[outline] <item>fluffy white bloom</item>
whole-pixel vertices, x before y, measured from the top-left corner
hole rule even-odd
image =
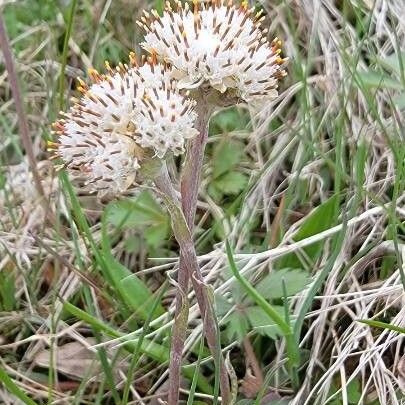
[[[174,11],[168,2],[162,16],[158,15],[156,11],[146,12],[139,23],[147,32],[142,46],[149,52],[156,55],[172,65],[180,86],[184,88],[195,88],[206,82],[222,93],[229,89],[234,89],[239,97],[247,102],[274,99],[278,95],[277,91],[278,79],[284,76],[285,72],[282,67],[286,60],[280,58],[280,41],[276,38],[271,44],[266,40],[267,31],[260,28],[261,16],[245,6],[245,2],[239,6],[233,5],[230,0],[226,6],[221,0],[214,0],[204,3],[194,0],[192,11],[187,3],[183,6],[179,1]]]
[[[81,99],[76,99],[68,114],[61,113],[64,117],[53,125],[59,137],[58,142],[50,146],[57,150],[56,155],[64,160],[66,168],[87,177],[87,184],[91,190],[103,193],[122,193],[135,181],[136,171],[140,166],[145,155],[154,154],[162,158],[168,151],[177,154],[183,152],[185,140],[197,134],[193,126],[196,115],[193,110],[195,102],[182,95],[175,84],[172,72],[165,67],[150,61],[142,66],[137,65],[134,56],[130,54],[132,67],[120,64],[114,71],[107,64],[108,74],[102,75],[94,70],[90,70],[90,76],[93,82],[89,87],[81,80],[79,88],[82,94]]]
[[[58,142],[55,146],[58,151],[57,155],[65,162],[65,166],[74,176],[85,178],[85,184],[89,191],[98,192],[101,196],[107,194],[118,194],[123,192],[135,181],[136,171],[140,166],[138,161],[141,156],[139,148],[131,138],[118,132],[107,132],[100,129],[82,125],[73,119],[59,120],[54,127],[60,135]]]
[[[193,126],[196,118],[196,114],[193,110],[196,102],[180,94],[177,84],[173,79],[171,70],[167,70],[161,65],[156,65],[145,65],[138,70],[137,73],[141,79],[139,86],[142,86],[142,80],[144,80],[142,92],[143,96],[136,100],[135,117],[133,121],[136,128],[136,141],[144,148],[153,148],[158,156],[163,157],[168,150],[177,155],[184,152],[184,148],[185,140],[193,137],[199,133]],[[154,77],[149,77],[152,72]],[[147,83],[153,83],[153,86]]]

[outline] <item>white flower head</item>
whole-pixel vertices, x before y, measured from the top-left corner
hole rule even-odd
[[[169,151],[176,155],[183,153],[186,140],[197,135],[198,131],[193,126],[197,115],[193,110],[196,102],[181,94],[176,82],[173,78],[173,72],[161,65],[157,65],[151,63],[141,66],[137,72],[143,84],[142,95],[137,101],[137,107],[135,110],[135,116],[133,121],[136,127],[136,138],[138,143],[144,148],[152,148],[156,153],[158,157],[162,157]],[[152,74],[154,79],[148,79]],[[153,83],[153,85],[148,84],[148,80]]]
[[[173,78],[173,73],[166,66],[156,64],[156,60],[150,59],[140,67],[137,63],[135,57],[130,54],[131,66],[121,64],[114,70],[106,63],[108,73],[103,75],[92,69],[89,72],[93,84],[87,85],[80,79],[78,88],[82,95],[75,102],[68,113],[61,113],[63,118],[54,124],[54,129],[59,137],[57,143],[51,143],[50,147],[56,150],[56,157],[60,157],[65,162],[64,166],[72,172],[86,177],[86,183],[90,190],[102,194],[116,194],[124,192],[134,183],[137,169],[141,166],[143,160],[156,154],[161,159],[168,153],[178,154],[184,151],[185,140],[196,135],[197,131],[193,127],[196,115],[193,110],[195,102],[180,93]]]
[[[57,156],[65,162],[64,166],[76,177],[84,178],[87,190],[91,192],[97,192],[99,196],[120,194],[126,191],[134,182],[142,153],[139,147],[130,137],[118,132],[107,132],[100,129],[82,125],[86,122],[79,122],[72,118],[59,120],[54,126],[59,135],[58,143],[53,145],[57,150]]]
[[[212,0],[205,3],[195,0],[192,7],[187,3],[183,6],[179,0],[174,11],[168,1],[161,17],[156,11],[146,12],[138,24],[146,30],[145,41],[140,45],[149,52],[153,53],[173,66],[175,75],[181,87],[192,89],[206,83],[223,94],[229,89],[234,90],[241,99],[247,102],[271,100],[277,97],[278,79],[286,75],[283,69],[286,59],[280,58],[280,49],[281,43],[277,38],[270,43],[266,38],[267,32],[260,27],[263,16],[252,9],[248,9],[245,2],[238,6],[233,4],[232,0],[225,5],[222,0]]]

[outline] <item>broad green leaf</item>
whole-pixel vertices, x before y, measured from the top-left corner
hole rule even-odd
[[[243,130],[248,126],[250,121],[249,114],[247,111],[235,107],[224,110],[217,114],[212,118],[210,126],[211,128],[211,132],[215,134],[221,134],[238,130]]]
[[[247,318],[255,331],[260,334],[267,336],[275,340],[278,336],[282,336],[283,334],[279,327],[275,322],[270,319],[268,315],[261,307],[257,306],[253,306],[246,308],[245,313]],[[280,316],[284,316],[284,308],[281,306],[272,306]]]
[[[170,230],[170,220],[166,213],[149,192],[145,191],[138,195],[136,199],[128,199],[113,203],[108,207],[107,214],[107,218],[108,222],[118,228],[133,228],[141,232],[147,244],[150,248],[155,249],[161,245],[168,239]]]
[[[208,185],[208,190],[207,188],[208,193],[215,201],[219,201],[222,199],[223,195],[222,190],[218,189],[216,186],[216,182],[214,181],[215,182],[210,182],[212,183]]]
[[[127,268],[120,263],[108,252],[104,251],[104,259],[105,259],[110,279],[112,280],[114,286],[118,291],[121,297],[129,308],[131,308],[142,320],[146,319],[149,313],[149,308],[154,301],[154,296],[147,286],[134,274],[130,272]],[[166,311],[161,305],[158,305],[155,318],[161,315]]]
[[[268,299],[276,299],[284,297],[283,288],[283,280],[284,280],[287,296],[291,296],[303,290],[309,282],[310,278],[307,272],[299,269],[293,269],[285,268],[287,269],[274,270],[262,280],[260,281],[256,287],[257,291],[264,297]]]
[[[395,53],[383,58],[379,58],[378,61],[386,68],[399,76],[400,76],[401,72],[401,68],[400,59],[402,59],[402,65],[404,69],[405,67],[405,52],[403,52],[399,54],[399,55]]]
[[[323,203],[316,208],[306,219],[302,224],[298,231],[293,235],[293,240],[298,241],[314,235],[327,229],[335,222],[336,218],[336,204],[340,198],[337,196],[333,196]]]
[[[163,242],[167,241],[170,229],[169,225],[169,221],[164,223],[151,226],[147,227],[144,232],[144,236],[148,245],[152,248],[157,248],[162,245]]]
[[[136,235],[132,235],[132,236],[127,237],[124,242],[125,250],[126,252],[133,253],[138,253],[140,249],[141,245],[141,243],[140,236]]]
[[[340,198],[336,195],[330,198],[310,213],[304,221],[298,231],[293,235],[292,239],[295,241],[299,241],[324,231],[334,225],[336,221],[338,213],[336,208]],[[295,253],[292,253],[279,260],[278,263],[279,268],[301,268],[301,262]],[[323,242],[319,242],[310,245],[303,249],[306,255],[313,261],[317,260],[323,246]]]
[[[366,71],[368,72],[358,72],[358,76],[363,85],[367,87],[374,88],[384,88],[397,90],[402,88],[401,83],[397,80],[396,80],[385,74],[376,72]]]
[[[248,321],[245,314],[240,311],[236,310],[227,317],[226,321],[227,327],[225,332],[226,336],[229,341],[234,341],[235,339],[239,342],[242,342],[249,330],[250,330]]]
[[[361,397],[361,389],[359,381],[355,379],[349,383],[346,388],[347,392],[348,402],[351,404],[357,404]]]
[[[160,206],[149,192],[145,191],[138,195],[135,199],[127,199],[112,203],[108,208],[107,222],[117,227],[128,228],[148,226],[152,224],[164,224],[168,222],[168,218],[161,206]]]
[[[248,182],[247,176],[242,173],[238,172],[228,172],[216,180],[214,184],[217,189],[224,194],[239,194],[246,186]]]
[[[215,297],[215,307],[217,315],[221,317],[225,315],[231,310],[234,305],[232,303],[228,302],[224,296],[220,294],[216,294]]]
[[[143,281],[121,264],[111,253],[110,239],[107,230],[107,221],[110,217],[110,210],[114,211],[114,207],[110,205],[106,210],[102,222],[102,254],[105,265],[103,271],[106,278],[112,285],[118,293],[120,299],[143,320],[147,319],[149,312],[149,307],[154,301],[154,297],[152,293]],[[155,312],[157,317],[166,312],[160,304],[159,304]],[[127,215],[128,216],[133,214],[130,210]]]
[[[214,151],[213,162],[213,175],[214,179],[231,170],[241,161],[244,154],[244,144],[238,141],[232,140],[225,137],[216,147]]]
[[[405,109],[405,93],[403,93],[395,97],[394,98],[394,103],[397,107],[401,109]]]

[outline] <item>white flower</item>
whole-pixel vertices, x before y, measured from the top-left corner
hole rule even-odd
[[[145,155],[150,156],[149,151],[161,158],[168,152],[178,154],[184,151],[184,142],[198,133],[193,127],[196,115],[193,110],[195,102],[182,95],[175,84],[172,72],[166,67],[150,60],[142,66],[138,66],[132,53],[130,67],[120,64],[114,71],[107,65],[108,74],[102,75],[93,69],[89,72],[93,83],[89,86],[80,80],[81,99],[76,99],[68,114],[62,113],[63,118],[53,125],[59,137],[58,142],[50,146],[57,150],[56,156],[62,158],[70,171],[87,176],[86,182],[90,189],[102,193],[122,193],[134,182],[137,170],[140,166]]]
[[[219,0],[212,0],[207,4],[195,0],[192,11],[187,3],[183,6],[179,1],[174,12],[168,2],[162,16],[155,11],[146,12],[139,23],[146,31],[145,41],[141,44],[145,50],[156,55],[172,65],[180,86],[189,89],[198,87],[206,81],[215,89],[223,93],[228,89],[234,89],[240,98],[247,102],[260,99],[269,100],[277,97],[278,79],[284,76],[285,72],[282,67],[286,60],[279,57],[281,43],[277,38],[270,44],[266,38],[267,31],[260,28],[262,18],[260,13],[255,14],[254,9],[248,9],[244,4],[239,6],[233,5],[231,0],[226,6]]]
[[[193,126],[196,118],[196,114],[193,110],[195,102],[180,94],[177,84],[173,79],[173,73],[169,70],[160,65],[147,64],[140,68],[138,72],[140,77],[147,78],[153,73],[153,85],[144,84],[143,95],[136,102],[135,116],[133,121],[137,130],[137,142],[144,148],[153,148],[158,157],[163,157],[169,150],[176,155],[184,152],[184,145],[186,140],[195,136],[199,133]]]
[[[107,132],[86,126],[82,126],[72,119],[58,121],[54,127],[59,134],[58,143],[54,145],[57,149],[57,154],[65,163],[65,167],[76,177],[85,178],[85,185],[90,192],[96,192],[101,196],[108,194],[121,194],[135,182],[136,170],[140,167],[139,160],[141,156],[139,148],[131,138],[117,132]]]

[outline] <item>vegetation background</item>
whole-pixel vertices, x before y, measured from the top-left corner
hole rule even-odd
[[[197,245],[201,267],[215,294],[222,349],[228,353],[239,404],[403,404],[405,385],[404,329],[405,192],[405,2],[401,0],[264,0],[250,4],[264,9],[270,33],[284,40],[284,54],[290,58],[289,75],[281,85],[279,100],[258,115],[241,106],[220,112],[212,120],[198,210]],[[159,404],[167,389],[167,370],[174,290],[169,281],[177,265],[178,248],[172,236],[167,212],[147,189],[111,203],[97,201],[93,196],[76,194],[65,175],[56,173],[46,150],[46,141],[52,138],[50,124],[75,92],[75,77],[86,77],[86,69],[126,61],[129,51],[138,49],[141,33],[136,24],[143,9],[162,8],[162,1],[122,0],[2,0],[0,5],[19,81],[24,113],[18,113],[2,54],[0,66],[0,404]],[[184,365],[182,402],[190,404],[216,403],[214,364],[201,340],[202,322],[195,304],[192,308]],[[271,321],[260,298],[271,304],[293,327],[300,355],[298,388],[295,392],[285,364],[284,343],[280,329]],[[226,255],[225,238],[229,240],[237,267],[255,288],[256,298],[247,295],[244,286],[232,276]],[[28,121],[28,136],[46,200],[40,198],[27,158],[27,134],[20,130],[22,121]],[[171,162],[172,170],[178,170],[181,162]],[[358,320],[379,321],[365,324]]]

